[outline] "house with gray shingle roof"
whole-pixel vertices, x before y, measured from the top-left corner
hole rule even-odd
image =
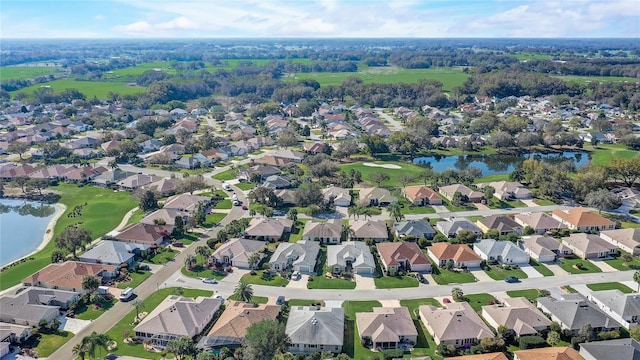
[[[296,354],[301,353],[307,354],[328,351],[336,354],[342,352],[344,333],[344,309],[340,308],[317,307],[305,306],[293,306],[291,308],[285,332],[289,338],[290,342],[289,352]]]
[[[522,246],[524,251],[537,261],[544,262],[553,262],[559,257],[573,254],[572,251],[566,246],[559,241],[552,237],[537,235],[526,237],[522,240]]]
[[[272,270],[279,271],[289,270],[296,271],[303,273],[310,273],[314,272],[316,261],[320,248],[320,242],[301,240],[296,243],[280,243],[274,252],[269,261]]]
[[[638,326],[640,322],[640,294],[637,293],[625,294],[616,289],[617,290],[594,291],[587,298],[592,301],[602,310],[608,315],[618,322],[627,329]]]
[[[266,246],[266,242],[246,239],[240,239],[236,238],[224,243],[210,256],[209,261],[211,263],[218,263],[224,265],[231,265],[239,268],[250,269],[248,260],[251,254],[255,253],[259,254],[261,260],[264,256],[264,253],[259,251]]]
[[[418,334],[408,309],[407,307],[374,307],[372,312],[364,312],[356,313],[356,322],[360,339],[366,342],[368,346],[375,350],[400,348],[403,344],[415,344],[417,341]]]
[[[479,242],[474,244],[474,252],[480,256],[484,260],[494,260],[502,264],[528,264],[530,260],[530,256],[526,253],[515,244],[508,241],[499,241],[492,239],[484,239]]]
[[[379,220],[355,220],[350,223],[351,229],[354,231],[351,235],[351,241],[365,241],[370,238],[373,242],[387,241],[389,237],[387,226],[385,221]]]
[[[562,243],[571,250],[577,256],[584,259],[599,258],[605,258],[618,252],[617,247],[606,241],[596,235],[581,233],[574,233],[567,237],[562,237]]]
[[[510,233],[515,233],[521,235],[523,230],[522,226],[521,226],[511,218],[509,216],[501,215],[492,215],[485,218],[477,220],[476,223],[481,230],[486,233],[490,230],[497,230],[500,235],[506,235]]]
[[[549,328],[551,321],[538,309],[523,296],[518,298],[512,298],[504,299],[502,304],[487,305],[482,307],[482,317],[493,327],[497,329],[501,325],[513,331],[516,336],[535,335]]]
[[[94,247],[78,257],[80,261],[91,263],[100,263],[118,266],[125,263],[132,267],[135,261],[135,256],[139,256],[142,251],[149,248],[149,244],[139,244],[127,242],[104,240]]]
[[[71,303],[78,301],[79,293],[75,292],[55,289],[47,289],[30,287],[15,296],[4,296],[0,297],[0,322],[36,327],[41,320],[50,321],[58,316],[60,308],[67,309]]]
[[[537,298],[537,306],[545,313],[550,314],[551,320],[558,323],[562,329],[572,330],[574,336],[577,336],[581,328],[585,325],[590,325],[593,329],[594,334],[598,334],[599,332],[619,329],[620,324],[583,296],[579,294],[567,294],[558,299],[547,297]]]
[[[322,244],[337,244],[341,242],[342,228],[343,226],[342,221],[335,219],[330,219],[324,222],[309,221],[305,223],[305,226],[302,232],[302,239],[305,240],[318,241]]]
[[[600,238],[621,249],[625,251],[634,255],[640,255],[640,229],[636,228],[629,228],[627,229],[619,229],[602,231],[600,234]]]
[[[475,233],[477,239],[481,239],[483,234],[482,230],[476,225],[469,220],[465,218],[451,218],[445,221],[440,221],[436,223],[436,229],[441,232],[445,235],[450,238],[456,237],[459,232],[463,230],[467,230],[471,231]]]
[[[492,331],[466,301],[460,303],[451,303],[442,308],[437,308],[431,305],[423,305],[418,308],[420,320],[433,337],[436,344],[454,345],[457,348],[469,347],[480,342],[482,338],[495,337]]]
[[[435,236],[436,232],[427,220],[421,220],[411,220],[399,222],[394,224],[395,233],[398,238],[403,238],[407,236],[412,236],[418,238],[425,237],[423,238],[431,239]]]
[[[327,246],[327,265],[334,274],[339,274],[349,268],[351,268],[355,274],[373,274],[375,267],[375,262],[368,245],[361,241],[351,241],[336,245],[331,245]]]
[[[640,343],[633,339],[629,338],[618,339],[585,343],[580,344],[580,349],[579,354],[586,360],[619,360],[623,359],[634,360],[640,360]]]

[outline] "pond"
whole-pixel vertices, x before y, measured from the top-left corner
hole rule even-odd
[[[587,152],[565,151],[566,152],[543,154],[539,153],[520,155],[503,155],[499,154],[485,155],[442,156],[438,155],[414,158],[413,162],[417,164],[430,164],[432,169],[437,172],[441,172],[448,169],[463,170],[471,166],[478,168],[482,170],[482,175],[507,174],[511,172],[526,159],[532,158],[549,163],[557,163],[569,160],[577,167],[587,164],[589,161],[589,155]]]

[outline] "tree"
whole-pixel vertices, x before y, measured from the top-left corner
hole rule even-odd
[[[423,171],[418,175],[418,178],[423,181],[424,186],[427,186],[428,182],[432,180],[434,176],[434,173],[432,169],[427,169]]]
[[[632,254],[625,252],[620,255],[620,259],[625,263],[630,263],[632,260],[633,262],[634,257]]]
[[[196,345],[190,337],[184,336],[178,339],[169,341],[166,347],[167,352],[173,353],[176,357],[179,360],[185,359],[186,356],[194,356],[197,354],[197,350]]]
[[[640,157],[625,158],[619,157],[620,158],[615,158],[610,161],[608,168],[612,176],[613,177],[624,182],[626,186],[632,186],[635,181],[640,177]]]
[[[14,177],[13,182],[14,185],[21,188],[21,190],[25,195],[26,193],[25,186],[27,185],[30,179],[30,178],[24,175],[22,175]]]
[[[216,239],[220,242],[222,243],[227,241],[229,238],[228,232],[224,229],[221,229],[216,236]]]
[[[158,208],[158,204],[156,196],[154,192],[150,190],[145,190],[142,194],[140,198],[138,207],[144,212],[148,212],[154,210]]]
[[[80,360],[84,360],[86,355],[86,350],[84,345],[82,342],[75,345],[74,346],[72,350],[72,355],[73,353],[74,358],[79,357],[82,359]]]
[[[452,298],[457,302],[464,301],[464,294],[461,288],[456,287],[452,289],[451,294]]]
[[[195,250],[196,254],[202,257],[202,263],[205,263],[207,258],[209,257],[211,253],[211,249],[209,247],[205,246],[197,246]]]
[[[515,145],[514,140],[512,135],[506,132],[502,131],[498,131],[490,136],[488,140],[489,144],[496,148],[501,148],[512,147]]]
[[[27,182],[26,186],[28,191],[32,189],[34,189],[38,190],[39,195],[42,195],[42,190],[46,189],[50,184],[49,180],[44,178],[30,178]]]
[[[20,158],[20,160],[24,160],[23,159],[22,155],[30,149],[30,145],[25,142],[12,141],[8,146],[6,150],[10,153],[14,154],[18,154]]]
[[[324,199],[322,192],[318,184],[314,183],[303,183],[295,190],[294,195],[294,200],[296,205],[302,207],[306,207],[313,204],[321,204]]]
[[[475,242],[477,238],[476,234],[473,231],[464,229],[462,230],[461,230],[457,233],[456,238],[460,243],[467,243],[467,244]]]
[[[267,319],[259,322],[255,323],[248,327],[244,340],[243,347],[243,359],[248,360],[268,360],[273,359],[276,353],[282,353],[287,351],[289,344],[289,339],[285,332],[285,324],[276,320]]]
[[[640,292],[640,271],[635,271],[633,277],[633,281],[637,283],[638,285],[638,292]]]
[[[250,302],[253,297],[253,291],[252,286],[244,281],[241,280],[236,286],[232,295],[235,300],[239,301]]]
[[[486,200],[488,204],[491,204],[495,193],[495,189],[491,186],[487,186],[483,188],[484,199]]]
[[[195,176],[190,176],[186,178],[181,179],[177,186],[177,192],[184,193],[189,192],[187,193],[193,194],[194,191],[204,189],[208,187],[203,176],[201,175],[197,175]]]
[[[102,349],[107,350],[109,344],[112,340],[109,336],[105,334],[101,334],[94,331],[90,335],[85,337],[81,340],[81,344],[84,349],[86,354],[93,358],[94,358],[97,350],[99,355],[101,355]]]
[[[297,145],[298,141],[298,140],[295,133],[287,130],[288,131],[281,131],[276,140],[276,144],[281,147],[291,147]]]
[[[593,329],[591,325],[589,324],[584,324],[580,329],[578,333],[578,335],[587,341],[591,340],[593,336]]]
[[[197,261],[196,256],[192,254],[188,254],[185,258],[185,266],[190,270],[192,269],[193,265],[197,263]]]
[[[131,304],[131,305],[135,310],[136,314],[135,321],[138,321],[140,312],[145,308],[144,304],[142,301],[135,299]]]
[[[630,336],[632,338],[636,340],[636,341],[640,341],[640,327],[634,327],[629,330]]]
[[[600,213],[603,210],[615,209],[621,205],[620,200],[615,196],[605,189],[601,189],[588,193],[585,197],[585,203],[592,207],[597,208]]]
[[[397,203],[392,203],[394,204],[390,204],[387,208],[387,212],[388,211],[390,216],[393,217],[396,222],[397,222],[401,221],[404,217],[401,206]]]
[[[250,254],[247,260],[248,264],[250,269],[255,269],[256,267],[259,263],[261,259],[260,255],[256,252]]]
[[[547,336],[546,342],[551,346],[555,346],[556,345],[561,341],[561,337],[559,333],[555,331],[550,331]]]
[[[55,243],[58,248],[62,249],[66,249],[72,252],[73,256],[76,257],[76,251],[78,247],[82,246],[82,244],[87,243],[91,241],[91,237],[89,231],[85,229],[81,229],[73,225],[71,225],[66,227],[60,235],[56,238]]]
[[[297,221],[298,217],[298,213],[297,209],[293,208],[290,208],[286,215],[287,219],[291,220],[295,223]]]
[[[82,280],[82,288],[88,292],[92,292],[98,289],[98,288],[101,284],[100,280],[96,277],[92,275],[85,275]]]
[[[369,175],[368,179],[376,183],[378,187],[379,187],[381,183],[390,179],[390,177],[387,173],[381,172],[374,172],[370,174]]]
[[[175,237],[180,237],[184,234],[185,226],[183,217],[179,215],[177,215],[174,219],[174,228],[172,232]]]
[[[52,252],[51,257],[51,262],[54,263],[59,263],[65,260],[65,256],[63,252],[58,250],[56,250]]]
[[[251,191],[248,195],[249,202],[260,204],[271,207],[275,207],[279,204],[279,200],[275,193],[273,189],[261,186],[258,186]]]
[[[403,188],[413,181],[413,176],[407,173],[403,173],[399,176],[398,180],[402,185]]]
[[[357,140],[346,140],[339,143],[338,147],[332,154],[336,159],[340,160],[344,158],[347,158],[354,154],[358,153],[359,150]]]

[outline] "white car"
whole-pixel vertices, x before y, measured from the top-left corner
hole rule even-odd
[[[201,281],[203,281],[203,283],[212,284],[216,284],[218,283],[216,279],[214,278],[205,278]]]
[[[299,271],[294,271],[291,276],[291,279],[294,280],[299,280],[301,277],[301,275]]]

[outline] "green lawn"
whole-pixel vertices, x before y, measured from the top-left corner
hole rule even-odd
[[[152,274],[150,271],[140,271],[136,272],[130,272],[129,276],[131,277],[131,281],[130,282],[122,283],[118,283],[117,287],[121,289],[124,289],[130,287],[134,288],[138,286]]]
[[[606,263],[617,269],[621,271],[632,270],[640,270],[640,258],[634,256],[633,260],[631,262],[627,263],[622,260],[620,256],[617,257],[611,260],[606,260]]]
[[[468,283],[476,281],[475,277],[470,273],[451,271],[445,269],[439,268],[434,266],[432,275],[434,279],[439,285],[443,285],[461,283]]]
[[[525,290],[516,290],[508,291],[506,292],[508,296],[513,298],[520,297],[524,297],[528,299],[530,301],[534,301],[539,297],[538,295],[539,293],[537,289],[527,289]]]
[[[369,175],[378,172],[382,172],[389,175],[390,179],[381,183],[381,187],[401,187],[402,185],[399,181],[400,174],[408,174],[414,176],[416,176],[425,169],[415,165],[402,162],[392,162],[394,161],[386,162],[375,161],[372,163],[383,164],[391,164],[399,166],[401,167],[398,169],[388,169],[380,167],[376,167],[366,166],[361,162],[352,163],[339,165],[340,170],[348,173],[352,169],[359,171],[362,173],[363,180],[372,183],[373,186],[377,185],[369,180]]]
[[[523,279],[527,277],[526,273],[519,269],[512,269],[508,270],[504,269],[500,266],[490,266],[490,270],[485,270],[485,273],[495,280],[503,280],[510,276],[514,276],[519,279]]]
[[[345,310],[345,330],[343,351],[353,359],[371,359],[376,353],[371,351],[363,346],[360,341],[358,334],[355,314],[359,312],[371,312],[374,307],[382,307],[381,303],[377,301],[346,301],[341,305]]]
[[[114,298],[109,299],[111,300],[105,301],[101,301],[101,307],[96,310],[92,304],[88,305],[84,305],[83,308],[79,309],[75,312],[75,318],[83,320],[95,320],[107,310],[111,308],[115,304],[117,300]]]
[[[54,334],[49,334],[39,333],[39,340],[36,340],[37,345],[35,345],[34,350],[38,353],[39,357],[47,357],[68,341],[74,335],[67,331],[60,331]]]
[[[205,267],[200,263],[199,263],[190,270],[187,269],[186,266],[182,267],[181,271],[183,275],[193,278],[214,278],[219,280],[225,277],[225,274],[221,272],[215,271]]]
[[[218,202],[215,208],[218,209],[231,209],[232,207],[232,201],[229,199],[225,199]]]
[[[120,222],[126,213],[137,205],[128,192],[118,192],[89,186],[79,187],[75,185],[61,184],[50,189],[61,193],[60,203],[66,205],[67,209],[55,224],[53,240],[68,226],[80,223],[80,227],[90,231],[92,238],[97,238],[114,229]],[[35,272],[50,264],[51,253],[56,249],[54,241],[50,241],[42,250],[31,256],[35,259],[14,266],[2,272],[2,280],[0,284],[0,290],[8,288],[17,284],[23,279]],[[80,217],[69,217],[75,206],[83,206]]]
[[[509,176],[509,174],[494,174],[490,175],[486,175],[481,177],[474,180],[475,183],[493,182],[506,181],[510,181]]]
[[[583,84],[586,83],[595,82],[599,83],[606,82],[627,82],[636,83],[637,79],[629,77],[605,76],[585,76],[563,75],[557,75],[553,77],[556,77],[562,79],[568,82],[575,82]]]
[[[244,191],[250,190],[254,188],[256,184],[248,182],[243,182],[235,185],[235,186]]]
[[[567,285],[562,288],[568,293],[578,293],[578,291],[571,287],[572,286]]]
[[[536,204],[540,206],[545,206],[554,205],[556,204],[552,201],[547,199],[537,199],[537,198],[533,200]]]
[[[626,294],[634,292],[634,290],[623,284],[616,282],[602,282],[604,283],[599,283],[587,284],[586,286],[593,291],[614,290],[619,290],[624,293]]]
[[[142,344],[131,345],[123,343],[123,333],[127,330],[132,331],[135,326],[133,323],[135,317],[136,311],[133,309],[106,333],[117,342],[117,348],[112,352],[121,355],[125,355],[149,359],[154,359],[158,360],[162,357],[160,353],[154,353],[146,351]],[[167,296],[173,295],[180,289],[183,297],[211,296],[213,292],[204,290],[190,289],[165,288],[153,293],[143,301],[144,311],[150,312],[158,306]]]
[[[123,81],[85,81],[66,78],[47,82],[26,87],[22,89],[10,92],[14,97],[17,92],[23,92],[30,95],[36,90],[43,87],[48,86],[56,92],[60,92],[69,88],[77,89],[89,99],[96,97],[102,99],[106,99],[109,92],[118,93],[122,95],[130,95],[142,93],[146,91],[146,88],[142,86],[131,85]]]
[[[420,306],[425,305],[431,305],[437,307],[443,307],[436,299],[432,298],[423,298],[421,299],[400,300],[400,305],[408,308],[411,315],[413,319],[417,319],[417,310]]]
[[[554,276],[554,273],[549,269],[545,266],[538,262],[531,258],[529,264],[537,271],[544,276]]]
[[[129,219],[127,223],[127,225],[132,224],[139,223],[143,218],[145,214],[144,213],[141,209],[136,209],[133,213],[131,217]]]
[[[398,277],[396,276],[385,276],[378,278],[374,278],[376,288],[381,289],[406,288],[419,286],[419,281],[413,277],[407,276]]]
[[[459,206],[452,205],[452,203],[447,199],[443,197],[442,196],[443,204],[448,210],[452,212],[463,211],[476,211],[479,209],[478,208],[470,203],[464,203]]]
[[[0,67],[0,78],[2,81],[15,80],[19,80],[32,79],[41,76],[46,76],[52,74],[60,75],[64,71],[59,67],[46,67],[24,66],[13,66],[11,67]]]
[[[485,293],[478,294],[464,295],[465,299],[473,309],[477,312],[481,310],[482,306],[489,305],[489,302],[496,300],[492,295]]]
[[[271,286],[281,287],[285,287],[289,282],[289,280],[283,278],[279,275],[268,275],[270,274],[263,271],[257,271],[256,275],[245,274],[242,278],[242,281],[251,284]]]
[[[562,263],[559,266],[566,271],[572,274],[593,273],[602,272],[599,268],[590,262],[586,260],[578,259],[562,259]],[[574,268],[576,267],[572,266],[578,263],[581,263],[583,267],[580,269]]]
[[[330,279],[323,276],[314,276],[312,281],[308,281],[307,286],[308,289],[355,289],[356,285],[355,281],[346,280],[341,278],[332,278]]]
[[[213,177],[211,178],[222,181],[227,181],[235,179],[235,174],[237,173],[237,169],[229,169],[223,172],[213,175]]]
[[[400,301],[400,305],[408,308],[412,318],[414,321],[414,325],[418,332],[418,339],[413,351],[411,352],[411,356],[429,356],[433,359],[442,359],[442,357],[434,352],[438,348],[431,335],[427,332],[422,323],[418,318],[417,309],[422,305],[432,305],[438,307],[442,306],[438,301],[432,298],[422,298],[424,299],[402,300]]]
[[[209,228],[215,226],[213,225],[219,224],[221,220],[225,218],[228,215],[225,213],[211,213],[207,215],[206,214],[205,222],[202,226],[206,228]]]
[[[591,150],[591,163],[598,165],[606,165],[610,163],[613,158],[631,158],[637,156],[638,152],[632,150],[628,150],[626,146],[622,144],[598,144],[597,149],[590,146],[584,148]]]
[[[145,263],[156,264],[165,264],[172,259],[177,255],[177,251],[175,250],[169,249],[165,249],[161,252],[157,252],[157,254],[151,258],[148,259],[144,261]]]
[[[489,208],[494,209],[506,209],[515,208],[526,207],[527,205],[523,203],[523,202],[519,200],[509,201],[504,201],[497,199],[499,198],[493,197],[491,205],[488,205]]]
[[[287,302],[290,307],[293,306],[310,306],[314,304],[323,303],[323,301],[319,300],[296,299],[289,299],[291,300],[287,300]]]
[[[266,297],[258,296],[254,296],[251,298],[251,302],[253,303],[260,304],[265,304],[268,302],[268,298]],[[228,297],[228,299],[238,301],[238,299],[232,295]]]

